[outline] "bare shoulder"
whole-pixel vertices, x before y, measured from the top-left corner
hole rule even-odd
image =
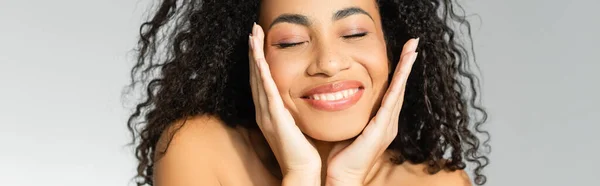
[[[170,125],[168,128],[163,131],[161,136],[157,143],[156,148],[155,161],[160,161],[164,158],[168,158],[171,155],[178,155],[179,150],[185,150],[185,154],[189,154],[197,151],[208,151],[206,152],[202,152],[208,155],[215,152],[222,148],[225,143],[227,138],[231,135],[231,130],[218,118],[210,116],[197,116],[178,120]]]
[[[397,167],[395,172],[399,173],[398,177],[403,177],[403,183],[407,183],[408,185],[423,186],[472,186],[471,181],[467,173],[463,170],[450,171],[446,170],[442,170],[434,174],[429,174],[427,171],[427,164],[416,164],[404,163]]]
[[[220,185],[219,177],[221,174],[220,168],[229,156],[234,156],[238,153],[232,153],[231,150],[235,144],[234,132],[216,117],[206,116],[198,116],[179,120],[175,122],[168,128],[164,130],[156,146],[154,174],[155,183],[159,186],[164,185]],[[236,166],[229,163],[229,166]]]

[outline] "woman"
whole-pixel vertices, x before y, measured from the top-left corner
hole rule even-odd
[[[465,48],[458,44],[450,25],[452,21],[468,24],[463,17],[456,15],[450,1],[345,0],[326,1],[314,0],[212,1],[175,1],[163,0],[151,20],[142,25],[138,61],[132,71],[133,86],[140,84],[146,87],[147,99],[139,105],[127,124],[135,137],[139,185],[331,185],[471,185],[470,181],[464,170],[467,161],[475,164],[474,175],[475,184],[484,184],[485,178],[481,171],[487,164],[487,158],[480,154],[480,141],[468,125],[474,123],[476,132],[486,117],[486,112],[476,104],[476,78],[469,72]],[[468,114],[476,111],[484,117],[479,120]],[[463,77],[469,81],[465,86],[460,82]],[[466,88],[473,91],[467,96]]]

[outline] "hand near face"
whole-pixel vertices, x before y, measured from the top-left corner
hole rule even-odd
[[[376,114],[370,121],[361,134],[354,141],[346,143],[341,143],[333,149],[328,159],[327,177],[326,179],[327,185],[362,185],[366,178],[368,173],[378,159],[385,151],[389,145],[397,135],[399,115],[402,107],[407,79],[411,71],[412,66],[417,56],[416,50],[418,43],[418,39],[411,39],[404,45],[401,58],[396,68],[390,85],[382,101],[381,106]]]
[[[286,181],[286,176],[291,175],[299,178],[304,177],[303,181],[307,181],[306,176],[314,176],[320,181],[321,161],[320,156],[314,147],[308,140],[296,125],[293,117],[284,105],[275,83],[271,76],[267,62],[265,60],[263,48],[264,46],[264,34],[262,28],[255,24],[253,28],[253,33],[249,38],[250,52],[249,50],[250,68],[250,80],[253,98],[256,114],[256,121],[264,136],[276,157],[281,167],[284,178],[284,184]]]

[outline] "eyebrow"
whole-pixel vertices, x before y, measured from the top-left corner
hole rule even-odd
[[[285,22],[293,24],[296,24],[304,26],[310,26],[310,22],[306,16],[298,14],[283,14],[279,16],[270,24],[269,29],[275,25],[276,24]]]
[[[307,27],[311,25],[311,23],[307,17],[303,15],[299,14],[283,14],[279,16],[270,24],[269,29],[275,25],[275,24],[282,23],[288,23],[300,25]],[[363,9],[362,9],[358,7],[350,7],[337,11],[333,16],[333,21],[335,21],[357,14],[363,14],[367,16],[372,20],[374,21],[371,15]]]
[[[372,20],[374,21],[371,15],[363,9],[358,7],[350,7],[338,11],[334,14],[333,19],[335,21],[348,17],[352,15],[359,14],[363,14],[367,16]]]

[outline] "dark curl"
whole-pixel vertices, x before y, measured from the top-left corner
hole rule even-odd
[[[254,109],[248,79],[248,48],[247,41],[253,22],[258,21],[259,0],[238,1],[234,0],[161,0],[147,22],[140,27],[140,37],[137,49],[137,62],[131,72],[130,90],[141,89],[143,99],[136,107],[127,124],[135,145],[135,155],[139,162],[136,176],[138,185],[152,185],[154,158],[157,143],[162,132],[177,120],[196,115],[216,115],[230,127],[239,125],[250,128],[256,128]],[[474,164],[474,182],[482,186],[487,180],[482,171],[489,161],[484,153],[489,152],[489,134],[480,128],[487,118],[487,113],[478,102],[479,80],[470,70],[468,51],[457,38],[460,28],[466,28],[470,40],[470,25],[460,7],[450,0],[377,0],[379,7],[392,68],[396,66],[403,44],[410,38],[421,37],[418,51],[420,55],[413,67],[407,86],[397,137],[388,148],[400,153],[393,161],[399,164],[407,161],[418,164],[427,163],[429,173],[433,174],[443,170],[464,170],[468,162]],[[477,134],[483,135],[486,140],[481,142]]]

